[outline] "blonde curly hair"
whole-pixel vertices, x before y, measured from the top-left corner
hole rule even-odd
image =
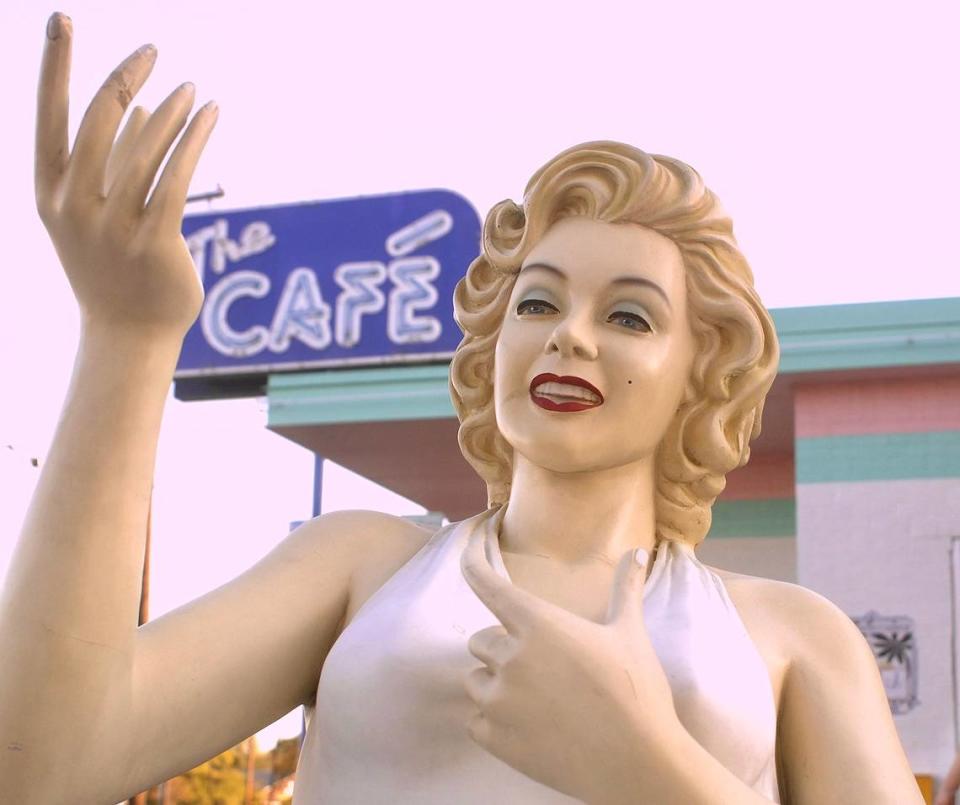
[[[581,144],[563,152],[535,173],[527,185],[522,207],[507,199],[493,207],[483,224],[482,253],[473,261],[454,292],[455,317],[464,335],[450,366],[450,393],[460,421],[458,442],[465,457],[487,485],[488,505],[506,504],[510,493],[513,451],[498,429],[493,402],[494,353],[507,305],[524,258],[553,223],[568,216],[586,216],[602,222],[639,224],[669,238],[679,249],[684,263],[691,328],[699,346],[683,399],[658,448],[655,504],[656,538],[699,544],[710,529],[712,504],[725,485],[725,475],[749,460],[749,442],[759,435],[764,402],[778,367],[779,349],[774,324],[755,292],[752,273],[733,236],[732,222],[696,171],[679,160],[647,153],[622,143],[602,141]]]

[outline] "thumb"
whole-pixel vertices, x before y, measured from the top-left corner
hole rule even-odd
[[[617,566],[609,603],[606,622],[610,623],[642,619],[643,598],[650,553],[642,547],[626,551]]]

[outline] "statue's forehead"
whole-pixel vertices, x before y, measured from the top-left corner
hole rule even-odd
[[[535,269],[531,275],[550,276],[559,281],[570,280],[607,282],[632,278],[652,282],[662,289],[668,298],[683,293],[683,261],[679,249],[669,238],[647,227],[631,223],[610,223],[582,217],[562,219],[548,229],[526,256],[521,266],[520,277],[529,269]]]

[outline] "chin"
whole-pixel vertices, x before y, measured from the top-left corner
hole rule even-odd
[[[635,463],[644,457],[640,454],[625,454],[622,450],[622,445],[617,445],[618,449],[598,452],[597,445],[588,438],[577,439],[531,438],[531,434],[527,433],[526,438],[513,440],[508,436],[504,435],[512,447],[516,456],[521,456],[530,464],[558,474],[576,474],[603,471]]]

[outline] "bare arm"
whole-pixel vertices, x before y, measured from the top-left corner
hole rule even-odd
[[[152,115],[136,108],[116,143],[114,137],[124,110],[151,70],[154,52],[142,48],[119,66],[88,108],[72,153],[68,153],[66,110],[71,28],[54,15],[44,58],[38,100],[36,184],[38,209],[51,236],[81,309],[82,332],[74,372],[51,450],[31,502],[0,600],[0,802],[116,802],[196,765],[246,737],[313,696],[322,664],[350,609],[353,571],[399,566],[424,544],[424,530],[404,520],[371,512],[340,512],[306,522],[239,578],[138,629],[137,618],[147,515],[162,411],[183,338],[200,311],[204,294],[180,230],[188,183],[216,116],[209,106],[196,114],[174,149],[151,197],[147,198],[154,176],[189,115],[194,90],[187,84],[172,93]],[[230,540],[231,534],[197,534],[200,539]]]
[[[156,51],[140,49],[120,65],[97,94],[84,117],[72,154],[67,143],[67,89],[72,31],[68,20],[54,16],[50,25],[39,85],[36,164],[37,205],[80,306],[82,332],[73,375],[56,433],[17,542],[0,602],[0,801],[50,801],[58,791],[68,790],[74,775],[95,774],[68,758],[99,760],[98,749],[116,748],[105,732],[130,705],[138,604],[148,504],[163,406],[184,335],[197,314],[204,295],[179,230],[188,182],[216,116],[208,109],[197,114],[175,150],[150,200],[146,197],[162,159],[185,124],[193,101],[192,87],[181,88],[166,99],[148,121],[142,112],[131,118],[131,133],[114,148],[114,138],[126,106],[149,74]]]
[[[785,680],[781,709],[778,754],[782,771],[781,790],[786,789],[790,805],[837,803],[889,803],[895,805],[923,802],[922,797],[898,737],[873,653],[852,621],[832,603],[812,592],[794,585],[779,585],[779,594],[770,598],[770,606],[778,609],[794,638],[791,663]]]
[[[147,505],[162,407],[177,351],[170,347],[90,337],[81,346],[65,407],[14,552],[0,603],[0,647],[7,660],[0,665],[0,744],[7,750],[0,754],[0,801],[26,801],[26,793],[52,784],[48,770],[53,759],[90,756],[89,739],[130,706],[132,662],[144,548]]]

